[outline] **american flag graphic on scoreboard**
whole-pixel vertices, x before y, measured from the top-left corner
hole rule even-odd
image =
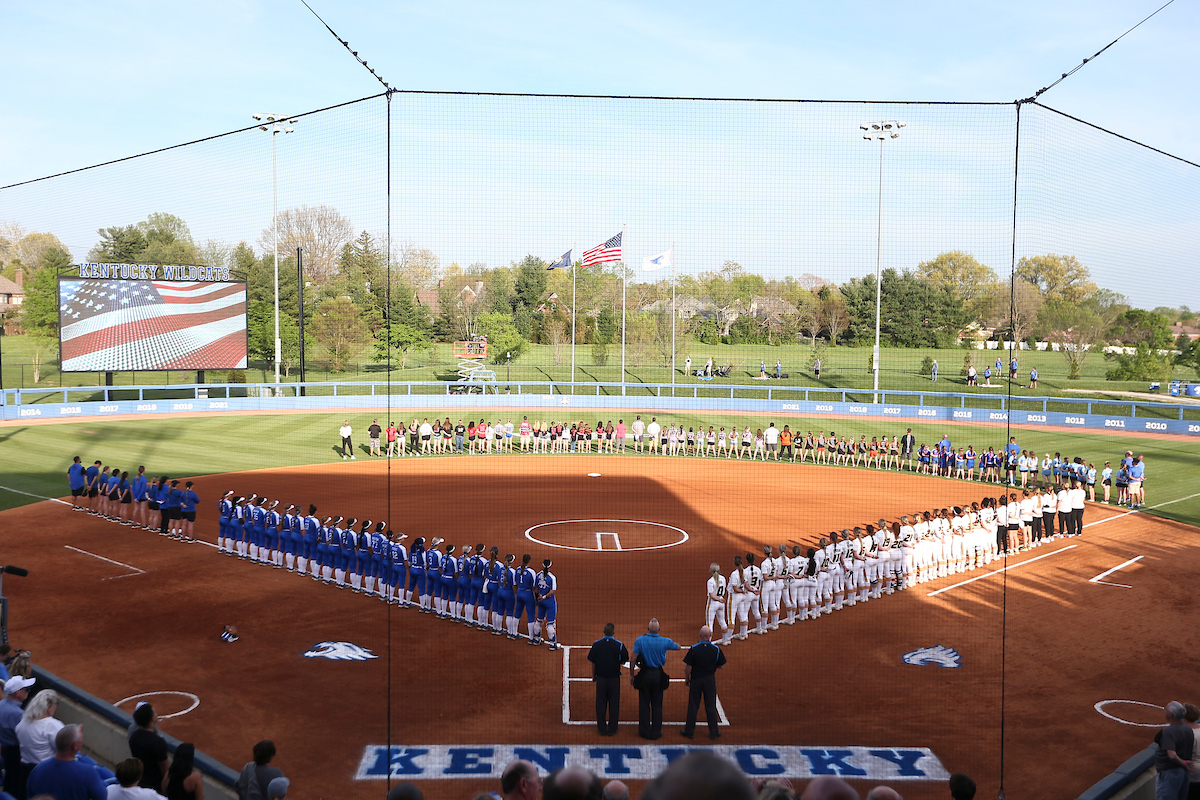
[[[175,281],[101,280],[60,280],[59,301],[62,371],[105,371],[219,369],[244,369],[247,364],[246,317],[246,288],[244,283],[202,283]]]

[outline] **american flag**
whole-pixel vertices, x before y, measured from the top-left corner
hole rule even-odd
[[[243,369],[247,366],[246,288],[244,283],[193,283],[172,281],[95,280],[60,280],[59,303],[62,371],[113,371],[191,369]]]
[[[622,233],[619,233],[596,247],[583,253],[582,267],[598,264],[622,261]]]

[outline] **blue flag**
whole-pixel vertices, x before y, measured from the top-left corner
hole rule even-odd
[[[567,268],[572,266],[571,256],[573,251],[567,251],[559,260],[552,263],[547,267],[547,271],[561,268]]]

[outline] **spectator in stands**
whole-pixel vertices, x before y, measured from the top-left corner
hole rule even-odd
[[[29,796],[48,795],[57,800],[106,800],[107,792],[94,766],[75,760],[82,747],[82,725],[66,725],[56,733],[54,756],[38,764],[29,774],[27,790]]]
[[[285,777],[279,777],[272,780],[268,786],[267,796],[268,800],[286,800],[287,792],[290,786],[290,781]]]
[[[1187,797],[1190,774],[1190,761],[1193,754],[1195,738],[1191,728],[1185,721],[1186,710],[1180,702],[1172,701],[1164,708],[1167,724],[1156,737],[1155,767],[1157,771],[1155,793],[1156,800],[1183,800]]]
[[[839,778],[824,776],[815,779],[809,783],[802,796],[802,800],[859,800],[859,794],[848,784]]]
[[[501,790],[504,800],[537,800],[542,789],[542,780],[535,766],[527,760],[514,760],[506,766],[501,778]]]
[[[796,795],[790,782],[786,779],[767,779],[757,783],[758,800],[795,800]]]
[[[235,784],[239,800],[266,800],[270,782],[276,778],[283,777],[283,771],[269,765],[277,753],[273,740],[262,740],[253,746],[253,760],[244,766]]]
[[[1200,800],[1200,708],[1188,702],[1185,706],[1185,719],[1192,731],[1194,739],[1193,748],[1193,754],[1189,764],[1190,779],[1188,796],[1189,800]]]
[[[629,800],[630,794],[629,787],[623,782],[619,780],[613,780],[605,784],[603,791],[603,800]]]
[[[165,774],[167,773],[169,751],[166,741],[157,731],[157,715],[152,705],[147,703],[136,708],[132,718],[139,728],[129,738],[130,754],[141,761],[143,765],[143,774],[138,785],[161,793]]]
[[[390,789],[387,795],[387,800],[423,800],[423,792],[413,784],[408,782],[401,782]],[[493,797],[499,797],[493,793],[485,793]]]
[[[0,754],[5,772],[4,790],[19,800],[25,800],[25,780],[27,776],[27,769],[23,768],[20,757],[21,751],[15,728],[23,719],[22,704],[27,700],[29,689],[34,683],[34,679],[15,676],[8,679],[4,685],[5,698],[0,703]]]
[[[118,782],[107,787],[107,800],[161,800],[161,795],[153,790],[141,787],[137,785],[141,778],[144,770],[142,763],[139,759],[131,757],[116,765],[115,774]]]
[[[44,690],[33,697],[26,705],[21,722],[17,724],[15,730],[20,746],[22,762],[29,768],[55,756],[56,750],[55,737],[64,724],[52,716],[57,709],[58,695],[52,690]]]
[[[603,788],[600,779],[587,769],[580,766],[570,766],[555,771],[549,775],[544,784],[542,796],[543,800],[602,800]]]
[[[194,769],[194,760],[195,748],[193,743],[181,743],[177,748],[173,760],[161,784],[161,794],[170,800],[204,800],[204,788],[201,774]]]
[[[12,650],[11,645],[7,644],[0,644],[0,681],[6,682],[10,676],[8,670],[8,666],[12,657]]]
[[[867,800],[903,800],[900,794],[892,788],[887,786],[882,785],[872,788],[867,795]]]
[[[977,789],[975,782],[970,777],[963,773],[954,773],[949,778],[948,785],[951,795],[952,800],[974,800]]]
[[[662,774],[645,786],[639,800],[753,800],[756,796],[752,786],[739,769],[730,761],[702,751],[693,751],[673,761]]]

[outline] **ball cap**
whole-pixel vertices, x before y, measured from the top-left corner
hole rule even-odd
[[[271,780],[267,788],[267,798],[281,798],[285,797],[290,785],[289,779],[281,776]]]
[[[4,691],[6,695],[10,695],[16,692],[32,686],[35,682],[35,678],[26,678],[19,676],[13,676],[6,681],[4,685]]]

